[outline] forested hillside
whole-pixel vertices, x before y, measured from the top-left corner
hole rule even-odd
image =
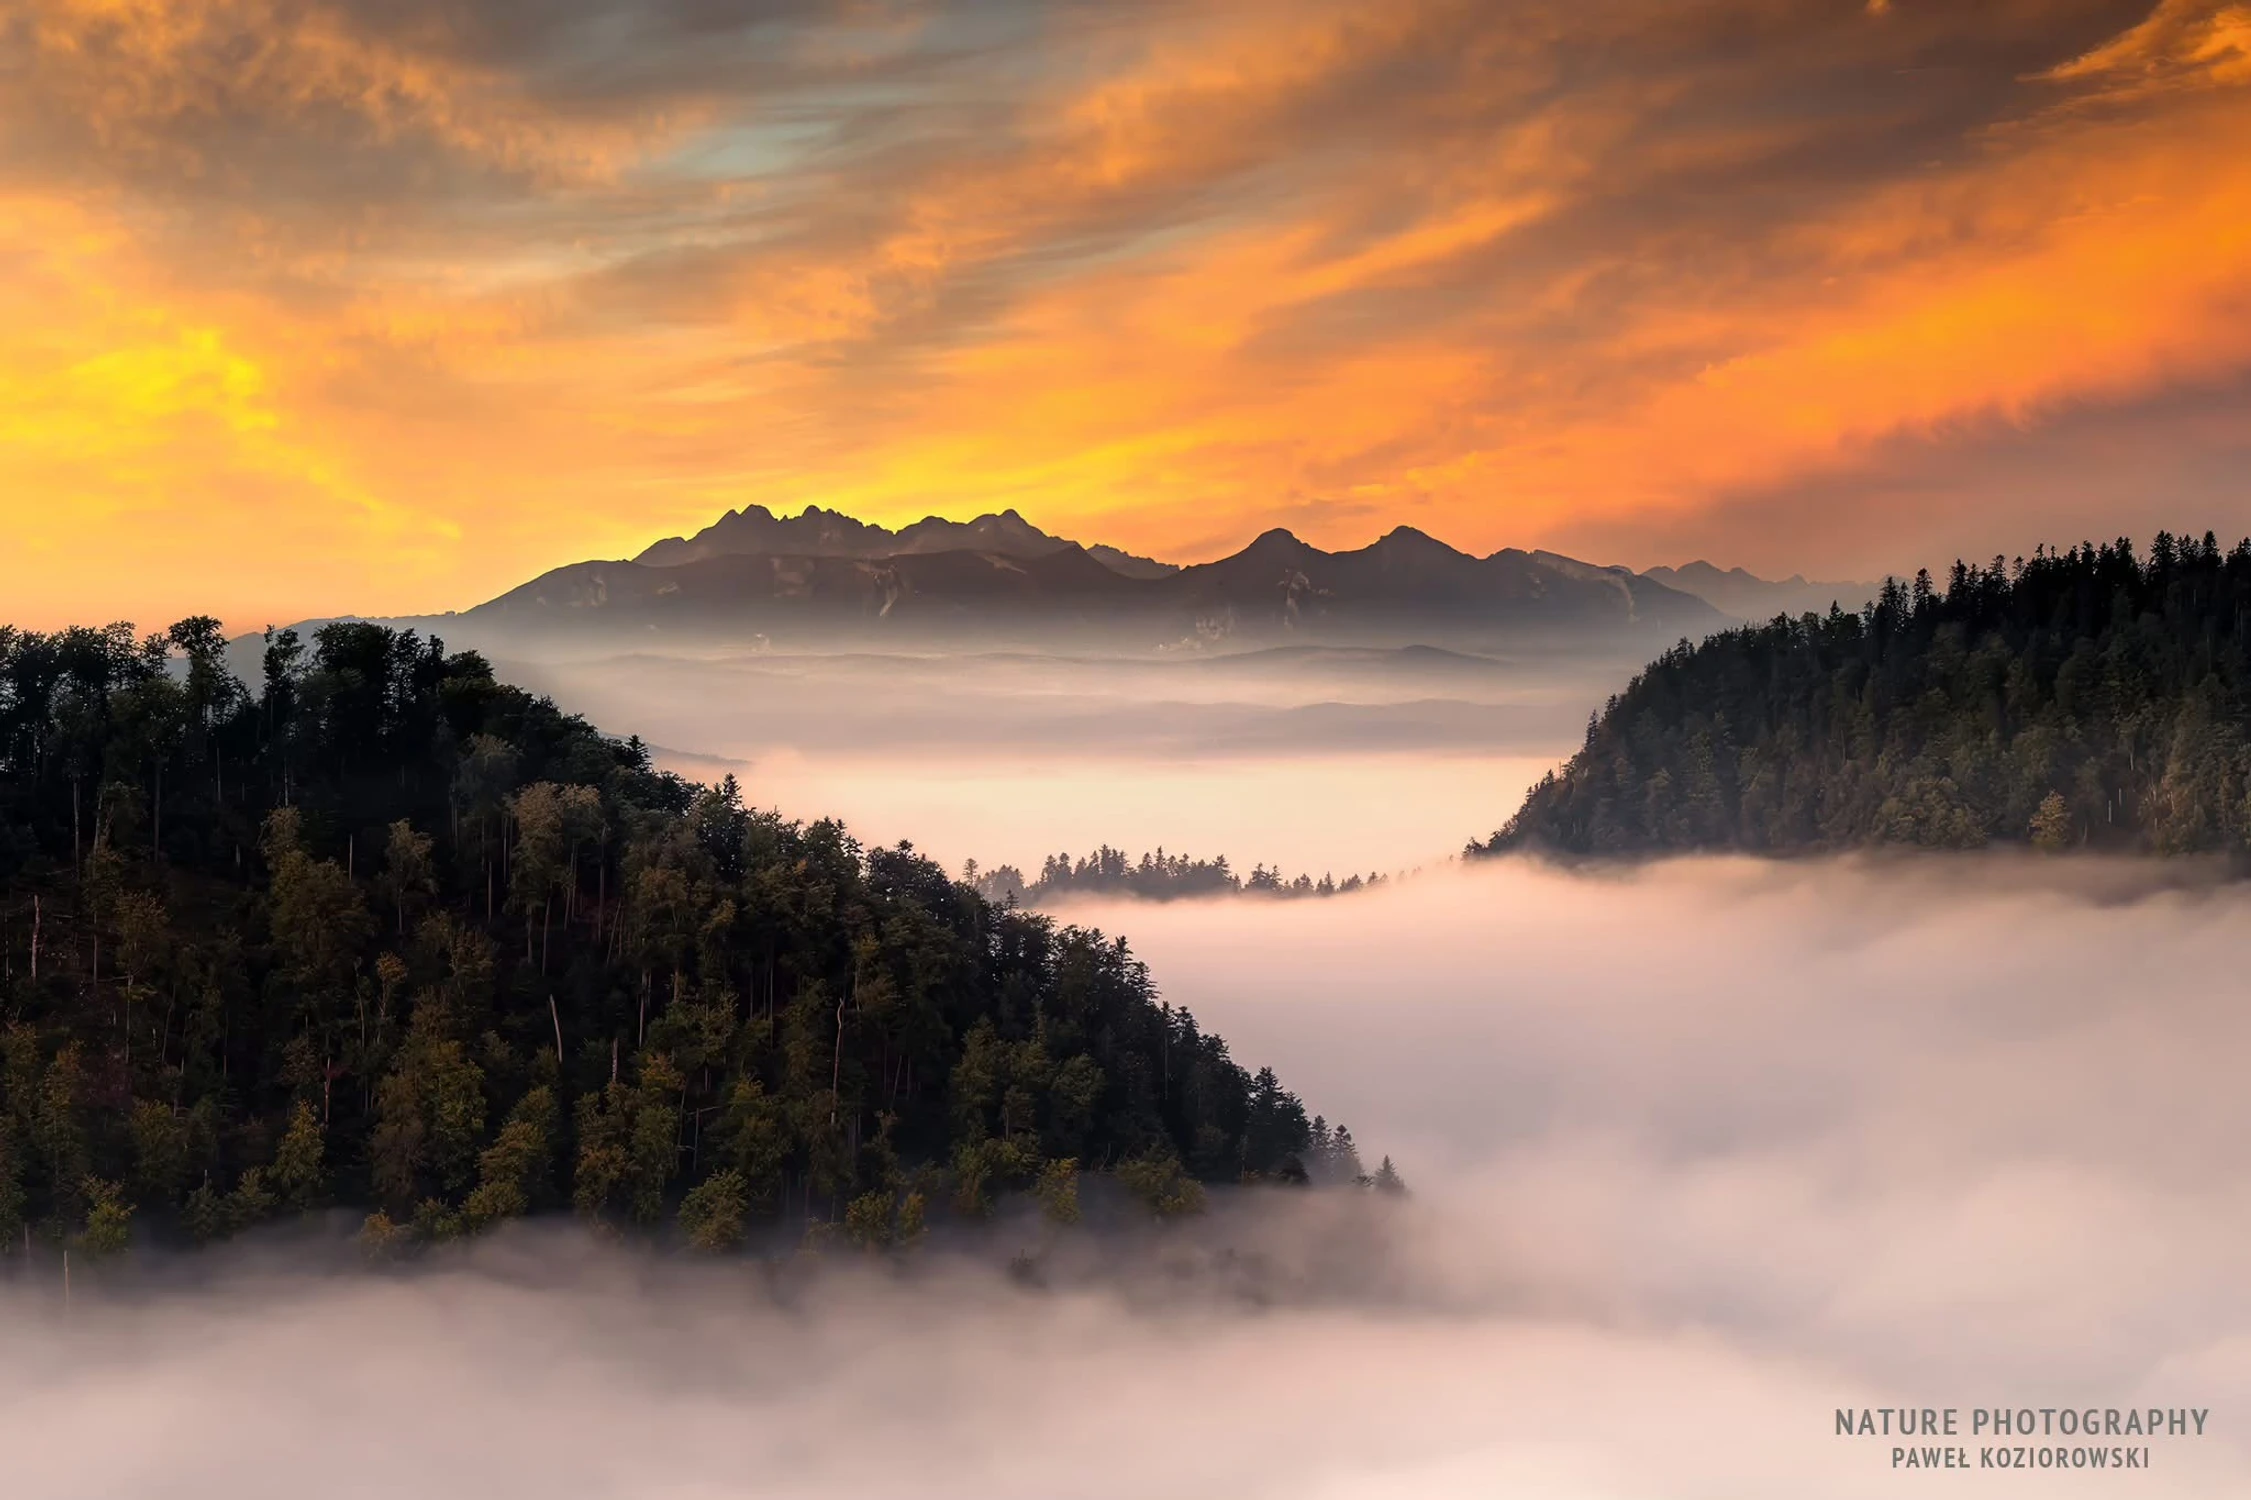
[[[989,902],[907,848],[863,850],[835,823],[800,825],[744,808],[733,782],[703,788],[653,769],[638,741],[612,741],[433,640],[356,622],[271,639],[255,692],[226,673],[217,623],[197,618],[142,640],[127,625],[0,638],[0,1252],[44,1236],[100,1252],[143,1238],[202,1241],[324,1205],[362,1210],[373,1248],[450,1238],[544,1209],[723,1249],[761,1221],[826,1224],[866,1245],[910,1240],[937,1214],[982,1215],[1009,1189],[1035,1193],[1053,1218],[1075,1217],[1079,1167],[1107,1172],[1159,1214],[1193,1208],[1205,1182],[1357,1175],[1350,1135],[1308,1119],[1270,1072],[1248,1073],[1186,1011],[1165,1007],[1123,943]]]
[[[1678,646],[1648,668],[1591,723],[1583,750],[1534,789],[1514,818],[1474,854],[1529,847],[1593,855],[1704,848],[1786,852],[1890,844],[1962,848],[1992,843],[2166,853],[2251,851],[2251,542],[2224,553],[2210,533],[2196,541],[2160,534],[2144,557],[2125,540],[1973,568],[1957,563],[1943,591],[1924,573],[1909,587],[1892,581],[1865,610],[1780,619]]]

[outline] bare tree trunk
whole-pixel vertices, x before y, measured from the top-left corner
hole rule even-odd
[[[560,1072],[564,1064],[562,1031],[560,1025],[559,1012],[552,992],[550,998],[551,1018],[554,1026],[558,1072],[558,1084],[560,1084]]]
[[[832,1130],[836,1123],[837,1107],[840,1088],[841,1046],[845,1015],[845,998],[840,996],[837,1008],[836,1033],[832,1054],[832,1083],[829,1125]]]
[[[39,972],[39,961],[41,938],[42,915],[40,896],[34,894],[34,921],[32,931],[30,955],[31,980],[36,984]]]
[[[176,981],[168,994],[166,1007],[160,1028],[159,1043],[158,1072],[162,1072],[168,1057],[170,1024],[177,1006],[178,990]]]

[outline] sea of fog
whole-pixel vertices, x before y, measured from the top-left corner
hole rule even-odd
[[[1036,871],[1045,856],[1115,844],[1133,855],[1156,848],[1315,875],[1404,871],[1443,861],[1497,826],[1541,773],[1578,745],[1589,712],[1631,672],[1625,658],[1502,660],[1430,650],[1379,651],[1302,648],[1168,659],[1066,657],[1007,652],[946,656],[632,653],[582,656],[491,648],[503,675],[545,692],[612,733],[639,733],[664,765],[704,781],[734,773],[750,802],[798,818],[841,817],[866,844],[910,841],[955,871],[968,859]]]
[[[1940,1495],[2212,1497],[2251,1494],[2251,1093],[2242,1083],[2251,1047],[2251,891],[2145,865],[1966,861],[1767,864],[1691,860],[1593,876],[1514,862],[1439,870],[1349,899],[1071,907],[1066,915],[1129,934],[1166,993],[1402,1168],[1413,1191],[1372,1237],[1340,1241],[1331,1198],[1230,1198],[1180,1243],[1359,1258],[1352,1272],[1255,1299],[1082,1280],[1038,1290],[940,1254],[909,1277],[848,1263],[784,1298],[744,1267],[682,1267],[535,1228],[406,1277],[283,1275],[249,1257],[193,1290],[143,1291],[126,1307],[86,1294],[64,1321],[46,1289],[14,1289],[0,1307],[0,1441],[10,1493],[51,1497],[485,1496],[1094,1497],[1674,1500]],[[1838,1407],[2200,1408],[2206,1435],[2152,1440],[2148,1471],[1896,1474],[1887,1440],[1836,1436]]]

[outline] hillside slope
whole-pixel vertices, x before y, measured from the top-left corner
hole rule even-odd
[[[1351,1174],[1350,1138],[1317,1129],[1270,1072],[1249,1073],[1184,1010],[1167,1007],[1124,944],[987,901],[908,848],[864,849],[834,822],[801,825],[744,808],[731,781],[705,788],[652,769],[647,754],[498,681],[480,657],[365,622],[275,638],[255,694],[227,673],[216,622],[199,618],[142,641],[126,625],[40,635],[0,630],[0,1256],[32,1232],[100,1254],[142,1233],[206,1241],[273,1217],[335,1205],[366,1214],[376,1246],[454,1238],[526,1212],[565,1207],[600,1225],[660,1227],[721,1249],[757,1220],[828,1223],[871,1246],[910,1237],[943,1212],[978,1216],[1007,1188],[1068,1196],[1078,1168],[1108,1171],[1158,1213],[1193,1206],[1200,1182]]]
[[[1924,575],[1912,587],[1890,582],[1865,612],[1802,616],[1685,643],[1653,663],[1591,723],[1584,749],[1531,792],[1519,812],[1477,853],[1529,848],[1601,856],[1703,848],[1788,852],[1894,844],[1953,847],[2008,843],[2172,853],[2251,851],[2251,541],[2223,553],[2210,533],[2195,542],[2160,534],[2144,558],[2126,540],[1974,568],[1958,564],[1942,592]]]

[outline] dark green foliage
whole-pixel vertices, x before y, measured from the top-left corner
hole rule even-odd
[[[1591,723],[1584,749],[1532,791],[1519,813],[1474,855],[1524,847],[1604,856],[1699,848],[1794,852],[1889,844],[1958,848],[2005,844],[2163,853],[2251,853],[2251,541],[2223,553],[2209,532],[2198,542],[2160,533],[2145,559],[2125,540],[1976,568],[1957,563],[1943,592],[1924,574],[1909,587],[1892,581],[1862,613],[1786,618],[1679,646],[1651,665]]]
[[[748,1196],[742,1173],[729,1168],[713,1174],[685,1195],[678,1217],[689,1244],[696,1249],[717,1252],[730,1249],[741,1243]]]
[[[1123,943],[987,900],[908,848],[864,850],[836,823],[795,824],[745,807],[732,780],[704,788],[655,769],[638,741],[613,741],[430,639],[357,622],[271,637],[255,697],[225,672],[216,625],[195,619],[144,641],[125,626],[0,638],[0,1253],[33,1233],[113,1249],[134,1234],[211,1241],[283,1214],[333,1206],[363,1215],[371,1255],[566,1206],[619,1232],[678,1226],[694,1244],[723,1249],[760,1220],[855,1218],[861,1240],[897,1245],[919,1236],[926,1204],[983,1209],[997,1192],[1038,1188],[1054,1203],[1071,1168],[1172,1162],[1163,1200],[1190,1202],[1194,1181],[1303,1180],[1311,1130],[1297,1100],[1164,1004]]]
[[[1166,1154],[1152,1153],[1120,1164],[1117,1170],[1118,1179],[1136,1201],[1160,1219],[1198,1212],[1203,1203],[1203,1190],[1200,1184],[1184,1172],[1178,1159]]]

